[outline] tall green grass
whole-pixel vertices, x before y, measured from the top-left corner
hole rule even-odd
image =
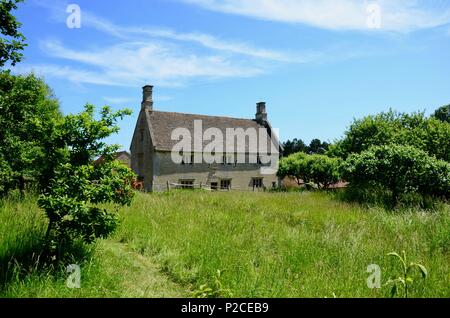
[[[115,237],[118,241],[127,243],[140,253],[156,258],[162,269],[176,282],[189,286],[194,290],[203,284],[214,287],[214,274],[219,270],[224,271],[222,278],[223,287],[232,291],[236,297],[387,297],[389,289],[372,290],[367,287],[366,280],[369,275],[366,271],[368,265],[377,264],[382,267],[383,281],[397,274],[395,266],[386,254],[392,251],[406,250],[410,258],[427,266],[431,275],[426,281],[417,283],[411,293],[412,297],[450,297],[450,212],[448,207],[439,212],[404,211],[400,213],[390,212],[380,209],[364,209],[359,206],[340,202],[323,193],[227,193],[172,192],[162,194],[140,195],[133,206],[122,210],[123,223]]]
[[[42,240],[46,230],[47,222],[42,211],[37,207],[36,198],[30,196],[22,199],[13,197],[0,201],[0,287],[12,279],[27,273],[34,271],[39,267],[43,241]]]
[[[66,273],[64,267],[41,266],[38,256],[47,224],[44,212],[38,209],[35,198],[27,198],[23,201],[3,200],[0,204],[0,297],[169,297],[190,295],[185,290],[196,291],[204,284],[214,289],[217,270],[222,271],[221,280],[223,291],[230,290],[235,297],[387,297],[390,289],[372,290],[366,286],[368,264],[377,264],[381,267],[383,283],[391,276],[398,276],[396,264],[386,255],[390,252],[406,250],[409,259],[425,265],[429,271],[428,280],[415,282],[410,293],[411,297],[450,297],[450,209],[448,205],[437,211],[387,211],[380,208],[364,208],[359,205],[342,202],[325,193],[316,192],[288,193],[214,193],[183,191],[157,194],[139,194],[132,206],[120,209],[121,224],[112,238],[99,241],[91,253],[87,253],[80,263],[82,272],[81,289],[70,289],[65,286]],[[227,291],[221,296],[229,296]]]
[[[44,246],[44,238],[48,222],[44,212],[38,208],[36,197],[26,197],[25,199],[15,198],[0,201],[0,297],[148,297],[182,297],[186,292],[160,274],[157,265],[130,250],[125,246],[106,240],[100,240],[94,246],[81,248],[73,251],[73,256],[61,264],[53,264],[48,260],[44,260],[41,256]],[[81,266],[81,289],[67,288],[66,281],[69,275],[66,271],[66,266],[73,263]]]

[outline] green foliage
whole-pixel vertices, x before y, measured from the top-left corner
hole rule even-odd
[[[320,188],[327,188],[332,185],[338,182],[340,179],[339,169],[341,160],[336,158],[332,158],[325,155],[312,155],[308,157],[307,164],[307,168],[309,172],[310,181],[316,184]]]
[[[59,104],[52,92],[42,79],[38,78],[34,75],[15,76],[6,71],[0,73],[0,176],[0,196],[6,194],[10,191],[19,188],[22,192],[28,184],[36,182],[43,187],[49,178],[48,172],[53,170],[54,159],[52,155],[54,148],[52,142],[53,137],[56,133],[57,127],[63,118],[59,110]]]
[[[97,166],[92,165],[76,166],[69,164],[64,165],[59,169],[48,193],[40,198],[39,205],[45,210],[50,222],[48,236],[52,250],[62,248],[79,238],[88,243],[92,243],[97,238],[106,237],[115,230],[119,219],[114,213],[110,213],[99,205],[103,203],[112,202],[123,205],[129,205],[133,196],[131,181],[134,176],[130,170],[123,165],[115,161],[110,161]]]
[[[307,147],[305,143],[300,139],[294,138],[296,139],[285,141],[282,145],[284,150],[283,152],[283,156],[286,157],[299,152],[307,152]]]
[[[22,0],[0,0],[0,32],[4,37],[0,38],[0,67],[3,67],[9,60],[12,66],[21,61],[23,57],[22,50],[26,47],[25,38],[18,30],[21,25],[11,13],[11,11],[17,9],[17,4],[24,1]]]
[[[313,139],[307,149],[307,153],[310,154],[325,154],[329,147],[329,144],[326,142],[321,142],[321,140],[317,139]]]
[[[401,265],[401,275],[396,278],[390,278],[386,284],[387,286],[392,285],[391,292],[391,297],[396,296],[399,292],[399,286],[404,288],[404,292],[405,298],[408,298],[408,292],[410,287],[414,282],[414,278],[412,275],[413,269],[418,269],[420,273],[422,278],[425,279],[428,277],[428,271],[424,265],[412,262],[408,264],[407,256],[404,250],[401,257],[398,253],[394,252],[389,253],[388,256],[393,257],[399,261]]]
[[[281,159],[279,165],[277,174],[280,178],[289,177],[294,178],[299,185],[301,185],[303,181],[307,179],[306,169],[304,166],[306,155],[300,152]]]
[[[202,284],[196,289],[192,292],[192,298],[217,298],[221,297],[230,298],[234,296],[230,290],[223,287],[222,278],[224,271],[217,270],[215,276],[214,274],[213,279],[214,283],[212,288],[207,284]]]
[[[430,156],[425,152],[410,146],[390,145],[392,146],[375,146],[359,154],[351,154],[342,166],[342,170],[343,178],[351,183],[352,187],[368,189],[376,189],[377,187],[390,191],[393,206],[397,204],[400,198],[412,193],[417,193],[423,196],[442,197],[448,197],[450,193],[450,163],[435,158]]]
[[[0,72],[0,195],[6,195],[16,188],[22,192],[32,184],[36,184],[40,192],[44,194],[39,201],[41,207],[45,209],[49,220],[47,239],[51,252],[60,252],[78,239],[91,244],[97,237],[105,237],[115,229],[118,219],[99,205],[111,202],[121,205],[130,203],[133,193],[131,187],[132,172],[120,164],[115,162],[113,156],[118,147],[107,145],[104,140],[112,134],[117,133],[119,129],[117,121],[130,114],[129,110],[114,111],[105,106],[100,113],[100,119],[95,119],[95,110],[93,105],[87,104],[84,111],[76,115],[61,116],[59,109],[58,102],[44,81],[32,75],[14,76],[7,72]],[[94,166],[93,159],[102,155],[105,159],[101,165]]]
[[[281,160],[279,165],[278,176],[282,178],[286,177],[290,177],[295,179],[299,185],[302,183],[312,183],[316,184],[318,188],[327,188],[331,185],[339,181],[339,173],[340,159],[330,157],[323,155],[307,155],[303,153],[297,153]]]
[[[85,105],[85,111],[77,115],[66,116],[58,129],[58,133],[54,141],[59,160],[55,168],[53,177],[47,188],[46,194],[40,197],[39,204],[46,212],[49,219],[49,224],[47,234],[47,242],[51,252],[63,253],[65,248],[80,239],[86,243],[92,243],[96,238],[108,236],[116,228],[118,220],[116,215],[108,211],[100,205],[107,203],[114,203],[120,205],[129,205],[134,193],[131,185],[134,175],[130,169],[115,161],[113,156],[118,146],[108,146],[103,140],[110,135],[118,131],[117,120],[130,113],[129,109],[115,112],[108,107],[104,107],[101,112],[101,118],[96,121],[94,105]],[[103,163],[94,166],[93,159],[101,154],[104,158]]]
[[[82,289],[71,289],[66,287],[67,274],[63,268],[57,271],[35,270],[30,252],[25,253],[26,257],[16,262],[20,251],[36,251],[35,246],[44,238],[48,219],[34,200],[0,200],[0,259],[7,262],[0,264],[0,272],[11,264],[7,283],[3,289],[0,282],[0,297],[42,297],[46,298],[77,297],[193,297],[189,292],[180,294],[180,291],[193,290],[202,285],[214,288],[216,269],[227,269],[220,279],[222,286],[232,291],[234,297],[266,298],[283,297],[331,297],[333,291],[338,298],[389,297],[390,288],[369,289],[365,283],[368,275],[365,270],[368,264],[378,264],[388,275],[383,278],[384,284],[390,276],[397,277],[397,264],[384,255],[388,252],[406,250],[409,259],[426,265],[429,274],[427,280],[417,279],[408,292],[410,297],[433,298],[450,298],[448,280],[450,269],[448,262],[450,247],[450,204],[435,213],[425,213],[411,209],[402,213],[392,213],[378,207],[367,209],[355,204],[347,204],[333,199],[334,193],[313,192],[291,193],[251,193],[229,192],[214,193],[171,191],[170,193],[138,194],[130,207],[121,207],[119,211],[121,222],[114,235],[104,240],[98,240],[85,262],[78,260],[66,264],[80,264],[82,272]]]
[[[322,142],[321,140],[317,139],[312,140],[308,147],[301,139],[295,139],[287,141],[283,143],[283,156],[286,157],[296,153],[301,152],[309,154],[325,154],[328,149],[330,145],[326,142]]]
[[[74,166],[85,165],[91,163],[92,159],[100,155],[106,155],[111,154],[118,149],[116,146],[108,146],[103,140],[113,134],[117,133],[120,129],[116,122],[131,114],[131,110],[127,109],[116,111],[115,112],[108,106],[103,107],[100,112],[100,119],[95,119],[95,107],[91,104],[86,104],[84,111],[79,114],[71,115],[66,116],[58,129],[59,133],[56,138],[56,145],[65,149],[65,159]]]
[[[450,123],[450,103],[449,105],[443,106],[438,109],[434,112],[433,117],[443,122],[447,122]]]
[[[333,291],[337,297],[389,297],[389,290],[383,289],[377,291],[369,289],[365,283],[367,276],[365,270],[368,264],[377,264],[390,273],[395,273],[389,261],[384,255],[393,250],[406,250],[412,259],[420,259],[431,272],[424,289],[418,281],[414,296],[423,297],[449,297],[448,280],[442,279],[450,274],[448,263],[450,209],[446,212],[426,213],[411,211],[404,213],[392,213],[379,208],[365,209],[358,205],[339,202],[325,192],[279,193],[212,193],[175,191],[170,193],[138,194],[135,206],[122,208],[123,221],[114,236],[116,241],[123,242],[146,256],[156,259],[166,274],[178,283],[198,289],[200,285],[213,289],[215,285],[213,275],[217,269],[227,269],[221,278],[222,286],[232,291],[234,297],[329,297]]]
[[[354,121],[346,133],[344,138],[340,141],[329,151],[329,155],[341,157],[345,159],[352,153],[360,153],[368,149],[373,146],[380,146],[394,144],[413,146],[426,152],[431,156],[436,156],[436,158],[450,162],[450,124],[439,120],[435,118],[426,118],[423,113],[417,113],[409,114],[390,111],[389,112],[367,117]]]

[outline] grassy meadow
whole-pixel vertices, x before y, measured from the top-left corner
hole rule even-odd
[[[426,280],[416,279],[410,290],[410,297],[450,297],[450,206],[444,206],[438,211],[386,211],[380,208],[366,208],[340,201],[331,193],[312,192],[290,193],[215,193],[182,191],[156,194],[138,194],[131,207],[120,208],[121,224],[112,237],[98,241],[92,251],[85,251],[82,259],[73,259],[81,265],[81,289],[70,289],[65,286],[66,274],[63,267],[41,266],[37,253],[46,229],[46,219],[43,211],[39,210],[33,197],[22,201],[7,200],[0,203],[0,297],[187,297],[200,294],[224,297],[388,297],[390,288],[370,289],[366,286],[368,264],[378,264],[382,271],[382,282],[400,275],[399,263],[386,253],[405,250],[410,261],[421,263],[428,269],[429,275]]]

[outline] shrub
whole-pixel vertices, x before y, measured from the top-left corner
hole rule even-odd
[[[307,155],[301,152],[291,155],[280,160],[279,166],[277,174],[280,178],[289,177],[294,178],[298,185],[300,185],[308,179],[307,171],[304,165],[305,161]]]
[[[443,106],[438,109],[434,112],[433,117],[441,121],[450,123],[450,103],[449,105]]]
[[[380,187],[389,191],[391,195],[391,203],[396,206],[400,198],[406,195],[415,193],[419,194],[423,197],[427,196],[438,197],[448,197],[450,192],[450,164],[430,156],[425,152],[410,146],[391,145],[389,146],[375,146],[359,154],[351,154],[342,166],[342,173],[345,180],[350,182],[353,187],[368,189]]]
[[[5,71],[0,73],[0,195],[6,195],[10,190],[19,189],[23,192],[30,183],[35,182],[44,187],[49,179],[48,171],[52,171],[54,159],[49,155],[53,150],[51,143],[57,124],[61,122],[62,116],[59,110],[59,105],[51,90],[43,80],[32,74],[28,75],[13,75]]]
[[[333,184],[337,183],[340,179],[339,169],[341,161],[336,158],[331,158],[325,155],[312,155],[307,157],[307,161],[306,165],[309,172],[309,176],[310,180],[318,186],[318,188],[328,188]]]
[[[92,243],[96,238],[108,236],[116,228],[118,220],[115,214],[107,211],[102,205],[106,203],[114,203],[120,205],[129,205],[133,196],[132,183],[134,175],[129,168],[114,160],[114,156],[117,146],[108,146],[101,140],[118,131],[117,120],[128,114],[128,110],[114,112],[108,107],[103,107],[99,121],[94,118],[94,107],[86,104],[85,111],[77,115],[67,115],[59,128],[59,133],[53,144],[58,146],[54,152],[59,154],[59,163],[53,173],[53,177],[45,194],[39,200],[39,204],[45,211],[49,219],[49,224],[46,236],[47,246],[52,255],[60,257],[75,241],[80,240],[85,243]],[[101,164],[95,165],[93,159],[101,154],[104,159]]]
[[[325,155],[307,155],[303,153],[297,153],[281,160],[279,167],[278,174],[279,177],[290,177],[295,179],[299,185],[303,183],[312,183],[316,184],[318,188],[329,188],[329,186],[339,181],[339,173],[340,159],[335,158],[331,158]]]
[[[331,147],[327,154],[333,156],[337,156],[345,159],[353,153],[360,153],[367,150],[373,146],[380,146],[393,144],[408,145],[422,150],[438,159],[450,162],[450,124],[439,120],[434,117],[428,118],[422,113],[416,113],[410,114],[391,112],[383,113],[374,116],[370,116],[354,121],[346,133],[344,138]]]
[[[45,210],[49,220],[47,235],[50,250],[59,252],[78,239],[86,243],[92,243],[96,238],[106,237],[115,230],[118,220],[116,215],[107,211],[101,204],[111,202],[121,205],[129,205],[133,196],[131,184],[134,175],[128,168],[118,162],[112,160],[99,165],[88,165],[77,167],[70,164],[63,165],[57,172],[50,191],[39,199],[39,206]]]

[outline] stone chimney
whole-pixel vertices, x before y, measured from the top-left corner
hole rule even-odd
[[[151,111],[153,110],[153,101],[152,97],[153,93],[153,86],[149,85],[147,85],[143,87],[143,100],[141,104],[141,108],[142,110],[147,109]]]
[[[257,106],[256,121],[260,124],[264,125],[267,121],[266,103],[264,102],[260,102],[256,104],[258,105]]]

